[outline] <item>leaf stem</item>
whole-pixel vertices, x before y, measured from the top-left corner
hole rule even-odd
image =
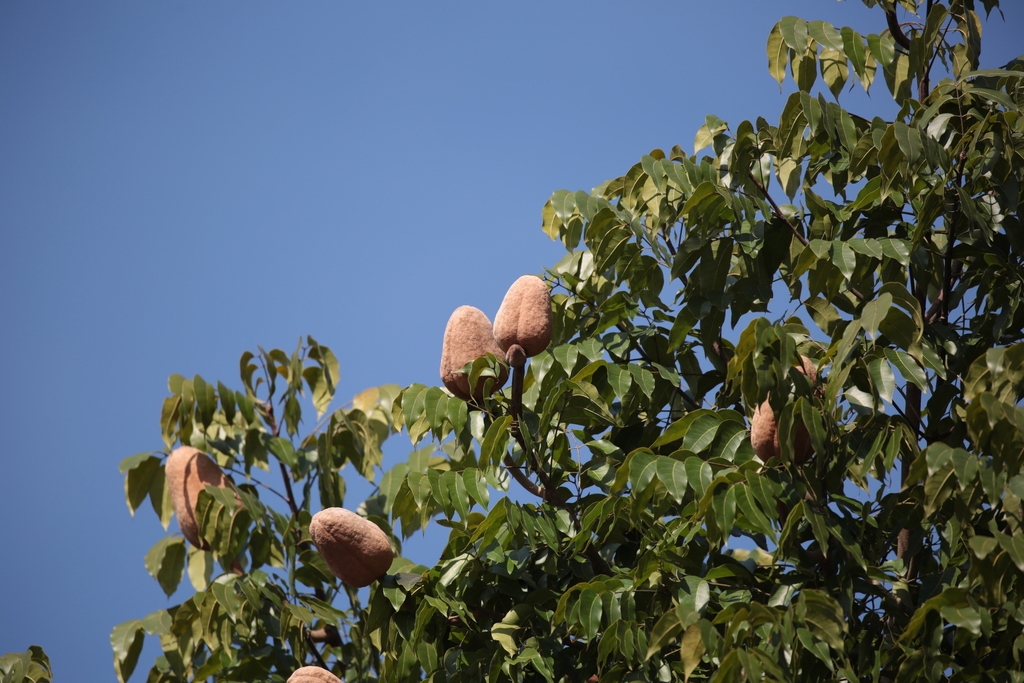
[[[774,214],[788,226],[803,246],[807,246],[809,241],[799,232],[797,228],[782,212],[780,207],[774,200],[768,192],[766,188],[751,171],[748,171],[748,175],[762,195],[771,206]]]

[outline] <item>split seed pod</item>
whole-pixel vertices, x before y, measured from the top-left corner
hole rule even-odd
[[[199,493],[209,484],[221,488],[230,488],[231,481],[208,455],[191,446],[182,446],[172,451],[165,464],[165,475],[180,528],[185,538],[194,546],[203,550],[209,550],[209,545],[205,539],[201,538],[195,514]]]
[[[329,671],[323,668],[315,666],[307,666],[296,669],[288,679],[286,683],[342,683],[339,678]]]
[[[350,586],[360,588],[368,585],[388,572],[393,559],[393,552],[388,538],[378,526],[357,514],[346,509],[334,507],[322,510],[313,516],[309,529],[314,544],[334,575]]]
[[[451,393],[463,400],[475,399],[479,401],[483,398],[486,385],[490,382],[489,393],[496,391],[504,385],[508,377],[508,370],[503,366],[498,377],[480,377],[476,386],[471,388],[469,384],[469,376],[460,371],[466,364],[491,353],[500,358],[504,358],[504,353],[495,340],[490,321],[484,313],[478,309],[470,306],[461,306],[453,312],[445,329],[440,370],[441,379]]]
[[[764,462],[780,457],[781,447],[778,431],[778,423],[769,401],[765,401],[755,409],[751,421],[751,444],[756,455]],[[796,424],[794,440],[794,461],[799,464],[807,461],[814,452],[807,428],[802,421]],[[801,366],[797,369],[810,379],[812,384],[816,384],[817,374],[814,362],[805,356],[801,356]]]
[[[516,280],[507,292],[495,318],[494,335],[502,350],[507,351],[514,345],[521,346],[527,357],[535,356],[547,348],[551,341],[553,327],[550,295],[547,284],[537,276],[525,275]]]

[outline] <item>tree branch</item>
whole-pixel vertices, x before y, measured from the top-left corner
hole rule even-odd
[[[886,10],[885,13],[888,27],[894,39],[899,45],[905,49],[910,49],[911,42],[904,33],[899,23],[895,10]]]
[[[544,490],[551,491],[555,490],[550,479],[544,471],[532,448],[529,448],[519,424],[522,414],[522,395],[525,372],[526,355],[521,346],[514,344],[506,352],[506,360],[512,368],[512,380],[510,413],[513,419],[510,428],[510,432],[527,458],[532,469],[540,479]]]
[[[334,647],[341,646],[342,644],[340,633],[336,627],[329,624],[320,629],[312,630],[307,631],[307,638],[313,643],[318,643],[322,642]]]
[[[512,394],[510,410],[513,420],[510,431],[542,483],[542,487],[535,484],[512,459],[506,452],[503,463],[513,478],[528,492],[546,502],[567,511],[577,531],[582,528],[573,508],[564,500],[542,468],[536,456],[528,446],[519,426],[522,410],[522,388],[525,371],[525,356],[517,345],[513,345],[506,357],[513,369]],[[584,549],[584,554],[590,561],[596,574],[612,575],[612,570],[592,545]]]
[[[547,502],[568,512],[578,532],[581,527],[580,523],[575,513],[573,507],[562,500],[557,490],[541,487],[534,483],[522,472],[522,468],[513,461],[507,454],[503,462],[513,478],[525,489],[530,493]],[[611,568],[604,560],[593,546],[588,546],[584,551],[584,555],[589,559],[594,568],[596,574],[613,575]]]
[[[298,519],[299,512],[295,500],[289,474],[287,469],[283,462],[279,462],[280,469],[285,488],[285,494],[284,498],[289,507],[294,519]],[[279,435],[280,427],[276,420],[272,402],[268,400],[264,406],[262,406],[262,411],[271,429],[272,433],[276,438]],[[301,537],[300,533],[297,537]]]
[[[918,102],[924,102],[930,90],[930,70],[934,61],[938,54],[938,49],[933,54],[931,58],[925,66],[924,72],[919,76],[918,83]],[[927,0],[924,18],[925,23],[927,23],[927,19],[932,8],[933,0]]]
[[[548,489],[538,485],[529,479],[529,477],[522,471],[523,467],[516,464],[510,455],[506,454],[503,462],[513,478],[525,489],[533,495],[543,500],[568,511],[570,507],[555,490]]]
[[[917,439],[921,433],[921,402],[922,394],[921,389],[912,383],[908,383],[905,394],[905,401],[904,416]],[[897,537],[897,557],[905,562],[907,580],[912,581],[916,577],[918,565],[918,553],[911,553],[910,542],[911,531],[907,528],[901,528]],[[910,453],[905,453],[901,459],[901,469],[900,476],[901,490],[905,489],[911,465]],[[924,309],[924,293],[918,278],[912,279],[911,286],[920,308]],[[912,555],[909,559],[905,559],[908,554]]]

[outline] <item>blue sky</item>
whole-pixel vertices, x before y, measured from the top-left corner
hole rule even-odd
[[[159,414],[171,372],[238,386],[238,356],[249,348],[292,348],[307,333],[333,349],[341,362],[340,404],[364,388],[385,383],[436,385],[443,327],[456,306],[471,304],[493,316],[509,283],[557,263],[564,250],[540,232],[540,208],[555,189],[587,189],[623,173],[653,147],[691,146],[706,113],[729,121],[778,116],[786,97],[766,72],[765,42],[772,24],[787,13],[875,33],[885,29],[881,12],[853,0],[584,2],[448,3],[232,0],[199,2],[2,0],[0,14],[0,348],[7,388],[0,399],[0,448],[5,469],[0,497],[0,654],[42,644],[62,680],[113,680],[109,634],[113,625],[174,604],[145,571],[143,556],[165,533],[147,505],[132,519],[125,505],[118,462],[135,452],[160,449]],[[1024,6],[1008,0],[1005,19],[986,23],[984,66],[998,66],[1024,51]],[[842,95],[842,104],[859,113],[888,113],[884,91],[870,99],[857,92]],[[157,648],[148,645],[133,680],[143,680]],[[412,560],[429,561],[436,552],[424,545],[407,547]]]

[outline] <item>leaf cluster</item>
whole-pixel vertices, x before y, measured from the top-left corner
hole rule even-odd
[[[789,72],[796,86],[777,123],[760,118],[734,126],[710,115],[695,136],[695,152],[654,150],[624,173],[589,192],[558,190],[543,208],[542,228],[568,252],[548,270],[555,330],[552,346],[532,359],[523,382],[523,416],[514,426],[508,392],[469,404],[434,386],[378,386],[329,413],[340,367],[330,350],[308,337],[293,353],[259,350],[240,359],[241,389],[172,375],[160,422],[164,443],[199,447],[238,478],[234,493],[211,487],[201,494],[196,517],[209,550],[192,549],[176,536],[161,540],[146,557],[146,567],[170,596],[187,573],[196,593],[179,605],[115,627],[112,640],[118,677],[128,680],[147,634],[159,637],[163,651],[148,675],[148,681],[283,681],[298,666],[317,663],[349,681],[618,681],[1019,680],[1024,666],[1024,472],[1024,308],[1020,187],[1024,178],[1024,61],[982,70],[980,21],[972,0],[899,4],[918,16],[900,23],[893,4],[870,1],[885,29],[867,36],[819,21],[784,18],[768,34],[768,67],[781,86]],[[309,542],[308,525],[314,509],[345,504],[347,466],[376,487],[357,509],[389,534],[399,555],[386,576],[362,593],[338,583]],[[130,510],[149,500],[166,528],[171,516],[161,454],[141,453],[122,462]],[[848,83],[873,88],[879,70],[898,110],[892,120],[854,115],[838,103]],[[748,423],[766,401],[775,417],[781,457],[764,463],[752,449]],[[438,563],[427,568],[400,556],[403,538],[444,528],[448,538]],[[382,444],[400,432],[412,442],[410,456],[384,472]],[[493,374],[499,359],[486,356],[465,368],[474,376]],[[302,431],[303,396],[311,398],[318,423]],[[803,433],[815,452],[806,463],[797,458],[794,443]]]

